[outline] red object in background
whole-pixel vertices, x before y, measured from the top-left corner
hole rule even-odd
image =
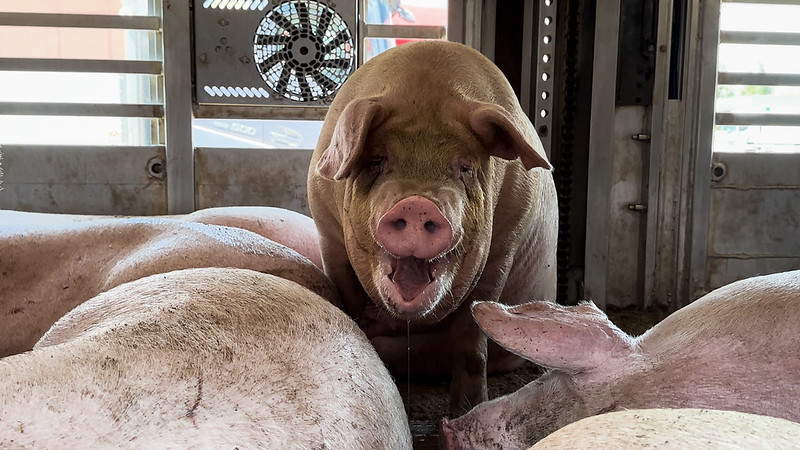
[[[409,6],[403,5],[403,7],[414,15],[415,22],[410,22],[405,20],[398,14],[392,15],[392,25],[432,25],[447,26],[448,19],[447,16],[447,10],[438,8],[428,8],[413,6]],[[396,44],[400,45],[415,41],[414,39],[396,39]]]

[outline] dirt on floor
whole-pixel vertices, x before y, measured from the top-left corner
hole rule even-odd
[[[449,381],[444,380],[435,382],[415,383],[398,382],[398,389],[406,404],[409,416],[409,422],[414,440],[414,449],[425,450],[438,448],[439,432],[439,421],[448,414]],[[606,312],[612,322],[625,332],[634,336],[640,335],[668,315],[668,311],[643,311],[638,308],[623,308],[609,307]],[[542,372],[541,368],[528,362],[522,367],[506,374],[489,376],[488,387],[490,399],[511,393],[538,377]]]

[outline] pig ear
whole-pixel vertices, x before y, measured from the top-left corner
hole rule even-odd
[[[489,149],[491,155],[510,160],[519,157],[527,170],[537,167],[553,170],[548,160],[543,145],[535,133],[527,139],[516,124],[509,118],[509,114],[501,107],[488,103],[478,103],[477,107],[472,110],[469,115],[469,124],[481,143]]]
[[[378,126],[386,116],[386,112],[378,98],[357,98],[348,103],[339,116],[328,147],[324,150],[316,166],[317,173],[323,178],[331,180],[339,180],[348,176],[359,157],[362,153],[367,136],[370,130]]]
[[[622,363],[638,350],[635,340],[611,323],[605,314],[589,301],[573,307],[561,306],[551,302],[538,301],[512,307],[494,302],[476,302],[472,307],[473,316],[487,335],[508,350],[541,366],[572,372],[585,372],[597,369],[609,369],[612,364]]]

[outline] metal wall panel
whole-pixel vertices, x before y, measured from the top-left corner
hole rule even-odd
[[[195,153],[195,202],[198,209],[211,207],[240,205],[249,206],[275,206],[310,215],[307,198],[306,181],[307,171],[313,150],[247,149],[196,148]]]
[[[646,202],[647,191],[644,177],[647,160],[647,145],[630,137],[644,129],[648,109],[641,106],[618,106],[616,109],[614,129],[613,158],[609,211],[609,228],[607,266],[607,303],[619,306],[641,305],[642,299],[644,256],[644,233],[646,222]]]
[[[715,153],[713,161],[708,238],[708,268],[707,289],[713,289],[738,279],[761,273],[767,273],[800,268],[800,154]]]
[[[2,148],[3,179],[0,192],[0,208],[36,212],[107,215],[153,215],[166,214],[166,184],[162,175],[156,175],[147,169],[150,162],[163,162],[165,156],[164,147],[21,146],[7,145]]]

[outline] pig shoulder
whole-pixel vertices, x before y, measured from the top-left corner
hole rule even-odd
[[[33,351],[0,360],[0,417],[14,417],[0,422],[0,446],[33,444],[48,447],[138,444],[157,447],[192,446],[256,448],[410,448],[410,432],[397,389],[363,333],[338,308],[294,282],[249,270],[207,268],[183,270],[154,275],[125,284],[87,301],[61,319],[54,328],[74,327],[77,331],[54,346],[46,337]]]
[[[644,409],[613,412],[586,418],[568,425],[551,434],[531,447],[531,449],[621,448],[673,448],[678,449],[704,447],[709,448],[749,449],[756,448],[793,448],[800,440],[800,424],[783,419],[739,412],[701,409]]]

